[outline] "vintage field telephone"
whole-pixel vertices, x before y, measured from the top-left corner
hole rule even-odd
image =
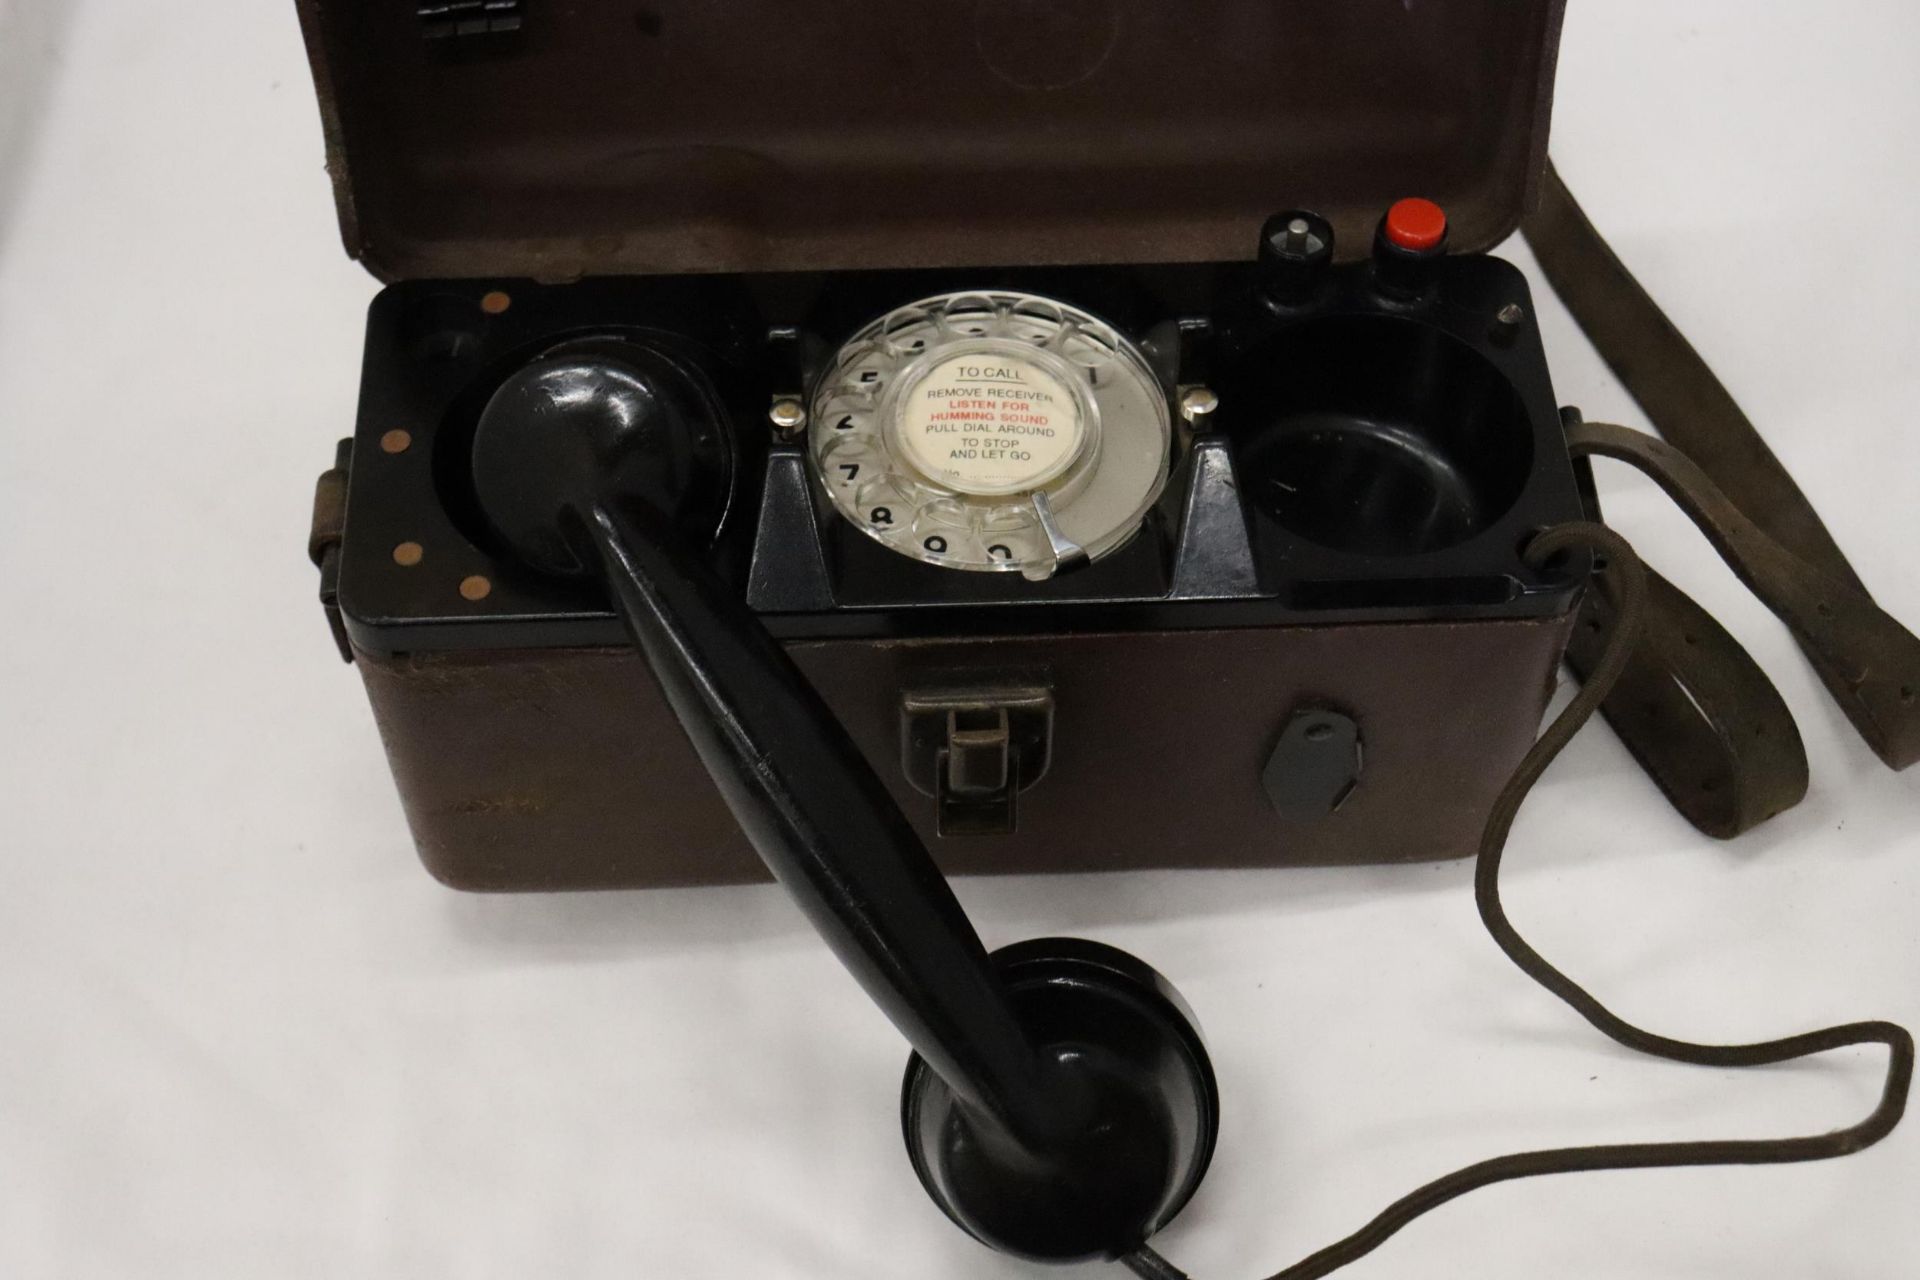
[[[911,1164],[940,1208],[983,1243],[1039,1260],[1120,1259],[1146,1277],[1179,1274],[1146,1244],[1197,1189],[1222,1115],[1193,1014],[1161,975],[1110,946],[1062,938],[986,953],[941,872],[1408,861],[1477,854],[1481,915],[1515,963],[1624,1045],[1684,1062],[1752,1066],[1872,1042],[1891,1054],[1882,1104],[1856,1127],[1812,1139],[1567,1149],[1494,1160],[1429,1185],[1282,1277],[1326,1275],[1446,1199],[1497,1180],[1578,1169],[1816,1159],[1859,1149],[1898,1123],[1913,1069],[1910,1036],[1876,1021],[1748,1046],[1693,1046],[1626,1025],[1530,949],[1500,911],[1497,876],[1508,825],[1534,779],[1595,709],[1603,710],[1673,801],[1705,831],[1732,836],[1801,798],[1807,762],[1785,704],[1738,645],[1601,523],[1587,457],[1618,457],[1652,474],[1795,635],[1862,734],[1894,768],[1920,759],[1920,642],[1877,607],[1735,405],[1589,227],[1543,158],[1559,7],[1332,1],[1174,15],[1131,4],[850,5],[805,25],[776,3],[563,9],[530,3],[302,5],[348,248],[392,282],[370,312],[359,425],[320,485],[312,546],[334,635],[364,676],[423,858],[446,882],[491,891],[778,879],[913,1046],[901,1107]],[[1555,402],[1524,277],[1484,251],[1532,207],[1528,233],[1550,276],[1673,442],[1582,421]],[[1219,55],[1207,84],[1156,76],[1167,47],[1202,40]],[[1563,656],[1585,687],[1537,742],[1537,726]],[[821,82],[851,38],[874,56]]]

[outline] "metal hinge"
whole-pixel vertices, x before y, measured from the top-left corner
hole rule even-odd
[[[523,0],[424,0],[415,5],[423,36],[428,39],[454,39],[485,35],[500,35],[519,31],[524,23]]]
[[[902,764],[913,787],[937,799],[939,835],[1011,834],[1017,826],[1017,795],[1041,779],[1050,761],[1054,705],[1051,691],[1043,686],[1019,685],[904,692],[901,700]]]
[[[316,485],[309,541],[309,556],[320,572],[319,599],[344,662],[353,662],[353,652],[338,602],[340,546],[344,531],[348,478],[353,450],[353,440],[345,439],[338,442],[334,466],[320,476]]]

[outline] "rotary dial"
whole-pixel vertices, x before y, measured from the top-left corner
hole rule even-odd
[[[985,572],[1016,571],[1036,580],[1117,549],[1133,534],[1167,480],[1172,418],[1165,389],[1138,350],[1110,325],[1084,311],[1035,295],[996,292],[941,295],[905,306],[869,324],[844,345],[814,392],[809,439],[816,475],[840,512],[870,536],[902,554],[944,567]]]

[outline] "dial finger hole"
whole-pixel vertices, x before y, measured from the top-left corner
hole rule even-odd
[[[1085,369],[1099,368],[1109,365],[1116,359],[1117,353],[1114,347],[1104,336],[1091,332],[1083,327],[1075,326],[1072,332],[1064,338],[1059,347],[1060,353],[1071,362]]]
[[[896,363],[878,342],[869,340],[843,357],[840,370],[836,380],[842,393],[871,402],[879,394]]]
[[[1004,531],[984,532],[980,535],[983,561],[991,566],[1009,569],[1016,569],[1049,559],[1050,553],[1038,537],[1029,532]]]
[[[1030,503],[996,505],[983,510],[980,517],[979,526],[983,533],[991,534],[1008,533],[1018,534],[1037,527],[1033,509]]]
[[[837,490],[857,490],[857,486],[868,483],[880,469],[881,456],[862,442],[850,440],[830,443],[820,452],[819,472],[830,487]]]
[[[950,334],[968,337],[988,336],[999,321],[999,306],[991,296],[983,294],[958,294],[947,300],[940,311],[940,327]]]
[[[1103,336],[1081,330],[1061,348],[1061,353],[1086,379],[1088,386],[1101,391],[1117,377],[1124,376],[1124,371],[1119,367],[1117,350],[1106,341]]]
[[[903,531],[910,527],[913,513],[911,505],[895,486],[883,477],[858,486],[854,494],[853,505],[861,520],[871,531],[883,536]]]
[[[936,499],[920,507],[916,519],[916,529],[921,527],[936,528],[948,531],[972,529],[976,522],[976,517],[969,505],[954,499]]]
[[[878,344],[887,355],[896,360],[909,360],[927,348],[929,331],[936,328],[936,320],[925,307],[913,306],[899,309],[888,316],[881,324]]]
[[[1017,566],[1021,553],[1015,542],[996,537],[990,538],[972,529],[934,518],[935,513],[929,509],[921,512],[901,545],[919,558],[934,563],[979,570]],[[997,552],[989,551],[990,544],[999,548]]]
[[[819,437],[829,445],[842,439],[870,437],[874,427],[871,405],[860,399],[842,393],[831,396],[822,402],[814,417],[823,429]]]
[[[1070,351],[1074,343],[1081,337],[1082,331],[1080,323],[1068,316],[1060,326],[1051,333],[1044,345],[1046,349],[1065,356],[1072,362]]]
[[[1012,323],[1018,337],[1043,347],[1052,344],[1070,324],[1064,308],[1048,299],[1028,297],[1012,310]]]

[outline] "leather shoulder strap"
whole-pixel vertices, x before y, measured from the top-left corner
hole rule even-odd
[[[1610,424],[1582,423],[1568,429],[1568,443],[1575,456],[1603,456],[1631,463],[1653,479],[1698,527],[1736,576],[1785,623],[1865,740],[1890,767],[1901,770],[1920,760],[1920,640],[1878,606],[1863,589],[1823,571],[1774,539],[1686,455],[1666,442],[1641,432]]]
[[[1661,435],[1690,458],[1775,541],[1824,572],[1860,587],[1859,579],[1808,500],[1713,371],[1621,261],[1583,211],[1550,163],[1537,210],[1524,222],[1523,233],[1550,284],[1616,376]]]
[[[1870,747],[1893,769],[1913,764],[1920,735],[1920,711],[1904,673],[1913,637],[1872,605],[1870,596],[1810,503],[1712,370],[1608,246],[1550,165],[1539,205],[1523,231],[1552,287],[1661,435],[1696,464],[1698,479],[1791,557],[1804,580],[1874,616],[1878,670],[1843,661],[1797,626],[1794,633],[1818,674]],[[1741,646],[1677,588],[1655,577],[1646,631],[1604,713],[1628,746],[1682,812],[1710,835],[1733,836],[1798,801],[1806,787],[1806,761],[1797,731],[1775,688]],[[1589,600],[1568,658],[1578,674],[1605,635],[1606,604]]]

